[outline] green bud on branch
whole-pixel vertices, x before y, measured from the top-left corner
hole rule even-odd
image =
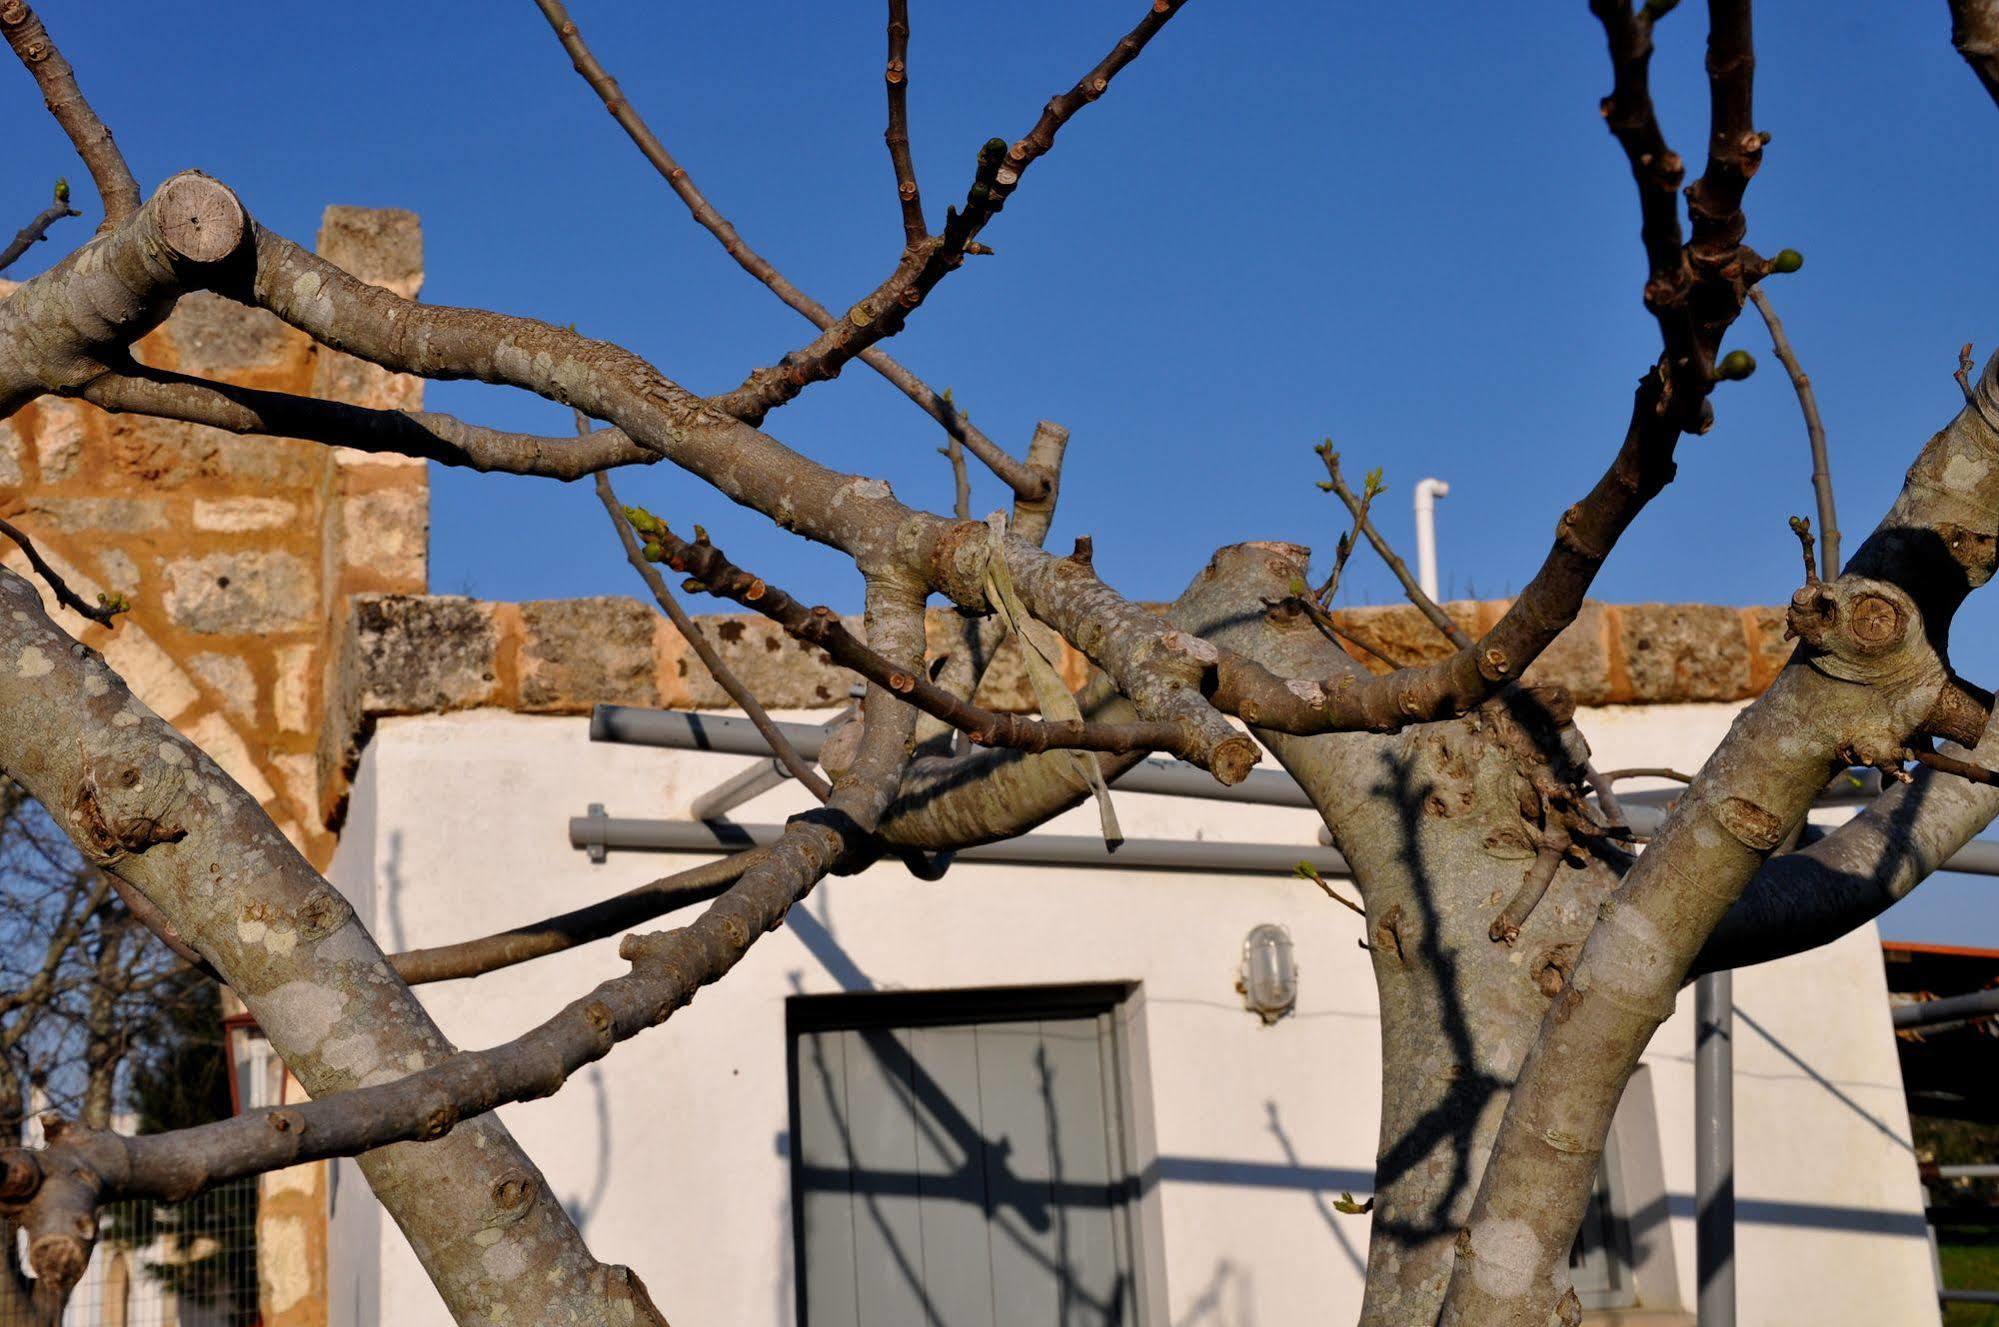
[[[1754,358],[1745,350],[1738,349],[1730,352],[1719,361],[1715,368],[1716,377],[1721,380],[1744,380],[1754,373],[1756,366]]]

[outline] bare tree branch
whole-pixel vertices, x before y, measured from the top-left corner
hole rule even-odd
[[[729,598],[770,618],[794,637],[820,647],[834,661],[968,734],[975,743],[1035,752],[1063,749],[1098,751],[1114,754],[1189,749],[1199,739],[1173,723],[1098,724],[1085,720],[1038,720],[984,709],[935,684],[922,668],[910,669],[897,665],[851,634],[830,607],[806,607],[780,589],[738,567],[700,533],[693,541],[683,540],[653,514],[627,508],[633,528],[647,540],[645,557],[692,575],[703,591]]]
[[[121,595],[99,595],[99,602],[94,605],[83,600],[40,554],[30,537],[8,521],[0,518],[0,533],[20,547],[33,569],[51,588],[62,606],[100,625],[110,626],[115,616],[129,608]]]
[[[902,212],[907,246],[915,246],[928,236],[909,140],[907,98],[909,77],[908,64],[909,21],[907,0],[888,0],[888,53],[884,76],[887,89],[887,124],[884,135],[897,181],[897,193]]]
[[[69,188],[66,180],[58,179],[54,187],[54,194],[52,203],[28,223],[4,249],[0,249],[0,273],[4,271],[22,256],[34,244],[46,238],[47,231],[56,221],[69,217],[82,216],[80,212],[71,207]]]
[[[1764,862],[1704,945],[1687,976],[1770,961],[1826,944],[1873,919],[1928,878],[1999,815],[1999,788],[1985,780],[1962,780],[1921,768],[1907,784],[1892,782],[1854,817],[1797,850],[1772,856]],[[1982,763],[1957,762],[1979,770],[1999,762],[1999,736],[1988,732],[1967,754]]]
[[[1790,377],[1798,397],[1806,428],[1813,463],[1812,478],[1819,523],[1819,542],[1822,574],[1827,580],[1838,575],[1840,542],[1825,432],[1810,379],[1801,366],[1785,334],[1782,323],[1760,285],[1749,292],[1770,333],[1774,351]],[[1787,250],[1777,254],[1777,270],[1797,270],[1786,259],[1795,252]]]
[[[769,411],[795,398],[809,384],[837,376],[845,363],[881,339],[894,335],[944,276],[959,265],[985,225],[1001,210],[1032,162],[1049,151],[1059,130],[1084,106],[1102,96],[1117,73],[1138,56],[1148,42],[1182,6],[1186,0],[1154,0],[1143,19],[1072,89],[1053,98],[1028,134],[1010,146],[995,138],[982,147],[964,211],[949,208],[943,233],[907,248],[895,271],[816,340],[787,354],[777,365],[755,371],[738,389],[715,399],[718,406],[751,423],[760,422]]]
[[[0,303],[0,418],[40,394],[73,392],[105,372],[105,354],[118,353],[164,321],[179,296],[215,274],[215,265],[241,249],[249,220],[232,191],[192,170],[172,177],[136,212],[47,271],[27,281]]]
[[[1328,470],[1330,488],[1354,516],[1357,526],[1400,583],[1407,599],[1458,649],[1472,648],[1474,642],[1438,604],[1430,598],[1409,570],[1406,564],[1368,518],[1366,506],[1345,482],[1338,464],[1338,455],[1329,445],[1319,450]]]
[[[635,538],[633,509],[625,508],[613,490],[608,475],[600,472],[595,478],[596,493],[614,525],[628,561],[645,582],[659,608],[683,636],[711,676],[752,723],[790,775],[823,804],[831,794],[831,787],[788,741],[756,697],[728,667],[700,627],[684,610]]]
[[[714,236],[734,260],[781,300],[825,333],[844,324],[839,318],[798,289],[740,237],[739,233],[714,207],[622,93],[616,81],[595,58],[560,0],[536,0],[578,72],[598,95],[628,136],[687,206],[693,218]],[[944,428],[954,444],[962,445],[1019,495],[1038,495],[1044,486],[1044,479],[1015,459],[964,419],[949,399],[938,395],[906,368],[878,348],[869,347],[859,355],[863,362],[887,379]]]
[[[47,106],[85,164],[102,199],[107,227],[119,223],[140,206],[140,189],[112,136],[81,93],[73,70],[25,0],[5,0],[0,5],[0,32],[40,87]]]
[[[200,379],[129,363],[122,371],[105,371],[76,392],[82,399],[113,413],[131,413],[201,424],[239,434],[290,437],[374,453],[416,457],[486,473],[509,473],[570,480],[624,465],[653,463],[660,457],[615,428],[599,429],[579,438],[548,437],[489,429],[438,412],[379,409]]]
[[[719,895],[766,855],[769,849],[752,849],[686,870],[578,909],[474,939],[391,955],[389,964],[406,983],[414,985],[474,977],[605,938],[666,913]]]
[[[870,835],[900,782],[916,712],[880,688],[871,688],[863,706],[862,731],[853,763],[838,776],[828,805],[793,818],[779,842],[755,859],[737,882],[690,925],[666,933],[628,936],[619,951],[632,970],[603,984],[530,1032],[490,1050],[454,1053],[396,1081],[319,1096],[310,1103],[236,1116],[227,1121],[138,1139],[74,1128],[52,1130],[46,1150],[10,1149],[0,1154],[0,1202],[32,1232],[120,1195],[183,1198],[235,1177],[317,1158],[370,1152],[397,1141],[435,1141],[502,1104],[553,1094],[574,1071],[603,1057],[615,1044],[664,1021],[742,958],[756,938],[777,927],[791,906]],[[921,667],[921,605],[870,588],[869,629],[901,667]],[[68,1237],[88,1252],[72,1219]]]

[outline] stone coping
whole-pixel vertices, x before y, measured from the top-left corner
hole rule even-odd
[[[677,631],[649,606],[623,596],[505,603],[456,596],[362,595],[355,598],[339,650],[337,686],[356,717],[434,713],[485,707],[525,713],[586,714],[597,703],[700,710],[731,707]],[[1590,604],[1526,674],[1527,681],[1563,685],[1581,705],[1641,705],[1739,701],[1758,695],[1788,658],[1783,609],[1685,604]],[[760,616],[717,615],[698,619],[724,659],[767,706],[786,709],[826,708],[843,702],[854,676]],[[1420,664],[1448,656],[1451,646],[1412,606],[1337,609],[1333,617],[1342,630],[1393,659]],[[998,709],[1027,710],[1033,703],[1015,642],[994,661],[980,700]],[[1465,601],[1445,607],[1473,636],[1492,626],[1508,601]],[[929,621],[933,652],[953,640],[951,612],[933,609]],[[1061,669],[1073,687],[1083,684],[1089,665],[1066,647]],[[1379,673],[1388,667],[1359,649],[1352,655]]]

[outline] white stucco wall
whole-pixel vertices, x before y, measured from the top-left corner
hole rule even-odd
[[[585,1072],[555,1099],[508,1108],[503,1116],[580,1219],[597,1255],[634,1266],[675,1322],[788,1325],[794,1318],[784,1000],[796,993],[1134,980],[1142,983],[1169,1319],[1179,1327],[1350,1321],[1359,1306],[1367,1220],[1331,1210],[1339,1189],[1367,1190],[1376,1141],[1379,1048],[1372,985],[1357,918],[1293,879],[961,864],[932,884],[891,865],[822,885],[791,923],[761,940],[738,969],[670,1021]],[[1738,1173],[1743,1327],[1937,1322],[1932,1275],[1875,934],[1870,927],[1814,954],[1738,974]],[[333,874],[390,949],[443,943],[565,910],[693,863],[692,857],[618,853],[600,867],[567,845],[566,820],[599,801],[615,816],[672,816],[745,760],[589,743],[584,720],[487,712],[383,720],[363,760]],[[449,1321],[406,1246],[345,1163],[333,1220],[333,1327],[381,1321],[416,1327]],[[466,983],[424,988],[425,1001],[458,1044],[480,1047],[515,1035],[622,965],[610,940]],[[1682,1303],[1693,1301],[1692,993],[1649,1051]],[[1689,706],[1583,714],[1600,766],[1698,764],[1737,707]],[[1119,794],[1127,835],[1313,843],[1317,822],[1305,812]],[[1243,1009],[1233,986],[1243,934],[1272,920],[1290,928],[1301,973],[1298,1013],[1268,1029]],[[739,821],[776,821],[803,804],[791,787],[737,810]],[[1090,834],[1094,816],[1080,810],[1049,828]]]

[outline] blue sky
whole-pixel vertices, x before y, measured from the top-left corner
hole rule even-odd
[[[1610,83],[1600,33],[1584,4],[1437,6],[1193,0],[1103,100],[1078,115],[985,235],[998,251],[947,280],[889,349],[1016,451],[1041,417],[1074,431],[1054,540],[1092,533],[1103,574],[1133,597],[1171,598],[1217,545],[1245,538],[1292,538],[1329,551],[1339,524],[1309,448],[1331,435],[1355,469],[1386,468],[1381,525],[1406,547],[1414,479],[1448,478],[1438,541],[1447,592],[1501,596],[1533,574],[1560,511],[1592,482],[1618,443],[1633,382],[1655,355],[1631,182],[1595,107]],[[808,338],[811,328],[736,268],[638,156],[570,67],[530,0],[301,5],[212,0],[191,11],[130,0],[38,4],[146,184],[197,165],[232,184],[266,225],[308,240],[327,202],[410,207],[424,216],[429,300],[532,314],[629,345],[693,390],[719,391]],[[1805,270],[1769,286],[1825,410],[1849,549],[1883,511],[1916,449],[1957,408],[1956,347],[1999,343],[1989,219],[1999,212],[1999,115],[1950,49],[1943,5],[1759,4],[1758,123],[1774,136],[1749,200],[1752,244],[1803,251]],[[576,0],[574,16],[632,99],[743,235],[822,303],[843,309],[888,272],[902,234],[882,133],[883,7],[785,2],[706,6]],[[1718,427],[1681,445],[1679,479],[1627,535],[1597,586],[1604,599],[1782,603],[1798,579],[1787,515],[1811,511],[1807,453],[1793,395],[1753,313],[1734,334],[1763,370],[1717,394]],[[1142,12],[1135,0],[917,4],[911,55],[912,140],[934,223],[967,184],[979,143],[1018,136]],[[432,588],[513,600],[634,589],[587,486],[434,473]],[[933,425],[859,365],[770,418],[767,429],[820,460],[888,478],[904,499],[942,509],[951,490]],[[702,520],[736,558],[808,599],[854,605],[852,569],[740,512],[690,478],[663,470],[622,480],[624,493],[679,521]],[[25,78],[0,79],[11,150],[0,217],[31,216],[55,173],[83,176]],[[1671,143],[1697,163],[1705,121],[1701,7],[1687,4],[1662,24],[1653,81]],[[1978,882],[1936,881],[1889,919],[1891,932],[1999,943],[1999,918]],[[429,403],[489,423],[564,432],[557,407],[473,384],[440,384]],[[1954,635],[1958,665],[1989,684],[1999,674],[1995,603],[1976,597]],[[1394,585],[1364,554],[1348,581],[1354,602],[1390,602]],[[976,487],[978,512],[1002,504],[997,483]]]

